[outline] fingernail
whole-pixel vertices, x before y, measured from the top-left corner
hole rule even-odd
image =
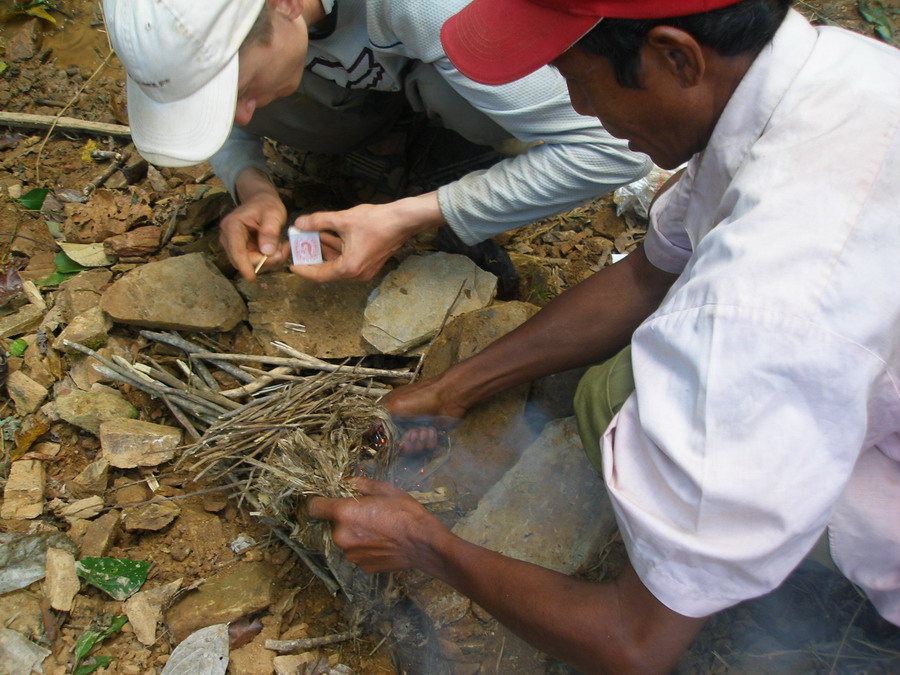
[[[302,230],[306,230],[306,225],[307,219],[301,216],[296,219],[294,225],[297,229]]]
[[[263,243],[260,247],[261,253],[267,256],[274,254],[276,250],[276,248],[273,244],[269,243]]]

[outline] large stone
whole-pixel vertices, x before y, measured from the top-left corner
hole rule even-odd
[[[0,595],[0,625],[6,627],[33,638],[39,638],[43,631],[43,624],[40,603],[40,599],[33,593],[26,590],[20,590]]]
[[[3,493],[3,501],[0,507],[0,519],[32,519],[40,516],[43,510],[45,477],[43,463],[36,460],[18,460],[11,463],[9,475]]]
[[[260,611],[268,607],[273,600],[275,569],[267,563],[245,563],[210,579],[195,592],[186,596],[166,612],[166,621],[175,641],[179,642],[196,630],[207,626],[230,622],[242,616]]]
[[[51,607],[56,610],[66,612],[71,611],[74,598],[80,590],[80,583],[76,572],[74,556],[68,550],[53,548],[48,548],[46,557],[45,588]]]
[[[7,382],[7,390],[16,407],[16,413],[21,416],[32,413],[39,408],[46,398],[48,393],[47,388],[37,382],[21,371],[16,371],[8,375]]]
[[[160,226],[149,225],[133,229],[123,234],[108,238],[102,243],[106,252],[111,255],[121,257],[147,256],[155,252],[160,246],[162,236]]]
[[[230,331],[244,318],[246,311],[243,301],[233,286],[203,254],[196,253],[142,265],[126,274],[104,292],[100,305],[116,322],[138,326],[193,331]]]
[[[42,671],[42,662],[50,655],[51,651],[33,643],[23,635],[7,628],[0,628],[0,662],[3,668],[2,672],[11,675],[15,675]]]
[[[423,361],[421,376],[424,379],[432,377],[444,371],[452,365],[481,351],[496,340],[517,328],[539,311],[539,307],[529,303],[515,301],[495,304],[485,308],[466,313],[448,322],[442,332],[429,347]]]
[[[118,511],[113,510],[108,512],[88,523],[79,545],[81,557],[105,557],[117,536],[120,516]]]
[[[400,354],[434,337],[447,319],[484,307],[490,303],[496,291],[497,277],[480,269],[470,259],[463,256],[439,252],[423,256],[410,256],[398,268],[387,275],[374,293],[365,310],[365,325],[362,332],[363,337],[379,351],[388,354]]]
[[[92,495],[102,495],[108,487],[110,463],[105,459],[101,459],[91,463],[71,480],[67,485],[72,493],[78,497],[82,497]]]
[[[24,61],[33,58],[37,52],[41,43],[41,38],[40,21],[36,18],[32,18],[25,21],[20,28],[7,37],[5,48],[5,58],[12,61]]]
[[[62,352],[75,352],[76,350],[65,345],[66,341],[83,345],[91,349],[96,349],[105,343],[108,337],[108,333],[113,324],[109,316],[96,305],[73,318],[53,342],[53,348]]]
[[[458,486],[453,500],[464,510],[472,509],[489,488],[515,463],[523,450],[534,441],[536,433],[526,418],[530,386],[522,385],[498,394],[472,407],[458,426],[450,432],[450,442],[453,449],[446,462],[435,474],[435,480]],[[422,367],[422,378],[428,378],[442,372],[454,364],[482,350],[491,343],[520,325],[538,311],[537,307],[528,303],[508,302],[465,314],[449,323],[428,349]]]
[[[345,281],[323,284],[317,284],[288,273],[261,274],[255,283],[238,282],[238,288],[248,301],[249,321],[258,342],[271,354],[282,355],[269,345],[273,340],[281,341],[302,352],[320,358],[341,358],[362,356],[372,352],[372,348],[361,336],[363,316],[368,298],[380,277],[368,282]],[[305,325],[305,333],[298,332],[285,327],[289,323]]]
[[[43,355],[37,345],[37,334],[31,334],[23,338],[28,346],[23,356],[23,370],[37,383],[45,387],[49,387],[58,379],[53,373],[60,373],[61,369],[58,355],[53,349],[47,349]]]
[[[133,419],[120,419],[103,422],[100,426],[100,439],[103,456],[111,466],[118,468],[132,468],[140,466],[156,466],[173,458],[176,448],[181,442],[182,434],[180,429]]]
[[[60,503],[60,500],[53,500],[50,505],[58,516],[72,522],[76,520],[91,519],[98,515],[104,507],[104,501],[99,495],[95,495],[68,503]]]
[[[112,272],[103,268],[97,268],[84,271],[61,283],[59,297],[63,307],[65,317],[67,322],[93,307],[97,307],[101,297],[103,289],[108,285],[112,278]]]
[[[574,419],[570,417],[550,422],[538,439],[524,451],[520,459],[481,500],[475,510],[454,526],[453,532],[462,538],[505,555],[569,574],[579,571],[596,558],[596,553],[611,540],[616,528],[615,517],[602,482],[584,456]],[[520,664],[515,669],[505,666],[499,670],[531,675],[544,672],[539,652],[506,629],[468,599],[444,583],[433,579],[411,590],[410,597],[424,612],[435,631],[445,657],[454,653],[475,653],[507,664],[513,660]]]
[[[569,575],[579,570],[609,541],[616,528],[615,518],[604,485],[584,455],[574,417],[551,421],[535,442],[525,450],[519,460],[480,501],[477,508],[453,528],[454,533],[464,539],[515,558],[525,560]]]
[[[0,338],[15,337],[34,330],[40,325],[44,315],[45,310],[32,304],[27,304],[14,313],[0,318]]]
[[[57,412],[62,419],[95,435],[100,434],[100,427],[103,422],[115,419],[137,418],[137,410],[121,396],[107,393],[91,393],[79,391],[73,391],[57,398],[56,402]]]
[[[180,588],[182,580],[178,579],[174,581],[155,588],[140,591],[126,600],[124,604],[124,610],[139,642],[147,646],[155,644],[157,625],[162,617],[162,608]]]
[[[172,501],[166,501],[125,509],[125,515],[123,521],[124,530],[131,532],[144,531],[159,531],[166,527],[176,519],[181,513],[180,507]]]

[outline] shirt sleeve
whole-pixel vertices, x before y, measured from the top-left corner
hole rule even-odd
[[[687,233],[685,225],[693,184],[700,158],[695,156],[687,165],[683,174],[673,186],[657,198],[653,204],[650,214],[648,230],[644,243],[644,249],[649,261],[658,268],[673,274],[680,274],[685,267],[693,252],[693,246]]]
[[[463,97],[516,138],[527,143],[540,142],[524,154],[503,160],[487,170],[470,174],[438,189],[441,213],[464,242],[472,244],[497,234],[576,207],[644,176],[653,167],[648,157],[628,150],[626,142],[608,135],[596,119],[578,115],[572,108],[564,81],[557,72],[547,67],[509,85],[485,86],[464,78],[445,57],[433,63],[440,73]]]
[[[246,168],[253,167],[268,175],[267,163],[263,153],[261,140],[255,135],[234,124],[231,133],[223,146],[209,160],[210,166],[231,194],[235,202],[239,202],[235,189],[235,185],[238,175]]]
[[[651,318],[634,334],[632,353],[636,390],[607,430],[602,443],[604,475],[633,566],[647,588],[670,609],[687,616],[704,616],[775,589],[804,557],[825,528],[851,474],[866,433],[867,388],[884,365],[867,350],[804,319],[782,315],[777,309],[712,304]]]

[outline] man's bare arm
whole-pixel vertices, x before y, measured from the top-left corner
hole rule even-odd
[[[399,417],[425,414],[459,418],[471,406],[499,392],[546,375],[600,362],[628,344],[632,334],[639,324],[656,309],[677,276],[653,267],[640,247],[622,261],[604,269],[562,294],[520,327],[497,340],[481,352],[455,365],[440,375],[420,383],[401,387],[385,397],[384,403],[391,413]]]
[[[492,616],[538,648],[589,673],[643,673],[668,672],[699,631],[706,619],[685,617],[664,606],[646,589],[629,564],[616,580],[599,584],[579,580],[539,566],[507,557],[456,537],[408,495],[388,484],[362,479],[356,481],[362,495],[346,499],[311,499],[309,506],[310,517],[331,519],[334,542],[344,550],[346,558],[369,573],[415,568],[446,582],[487,610]]]

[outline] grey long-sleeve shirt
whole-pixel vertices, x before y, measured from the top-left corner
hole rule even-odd
[[[609,135],[594,118],[580,116],[572,109],[564,80],[553,68],[545,67],[527,77],[507,85],[487,86],[471,81],[456,70],[445,55],[438,36],[442,23],[466,4],[468,0],[339,0],[337,25],[330,37],[310,41],[306,62],[307,71],[351,89],[402,91],[404,68],[413,60],[429,63],[467,101],[523,143],[541,142],[522,155],[502,160],[487,170],[474,172],[437,189],[439,204],[444,218],[465,243],[473,244],[496,234],[575,207],[645,175],[653,165],[646,156],[629,151],[625,142]],[[266,164],[258,138],[236,126],[226,144],[210,161],[217,174],[234,194],[234,183],[239,173],[250,166],[266,172]]]

